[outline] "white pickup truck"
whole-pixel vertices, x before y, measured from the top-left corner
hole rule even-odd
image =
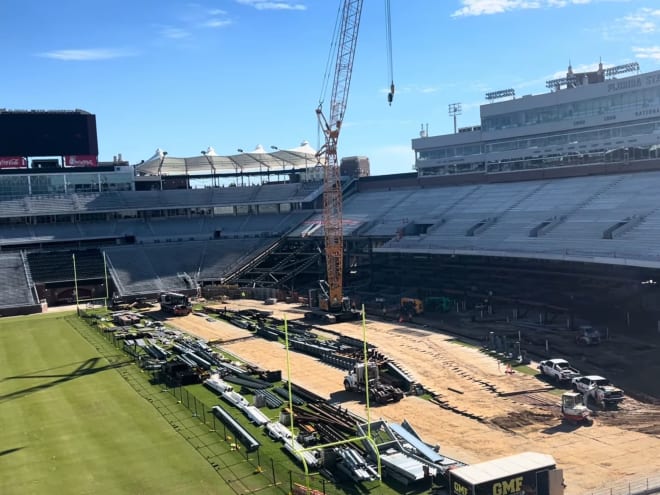
[[[599,405],[603,407],[612,407],[617,405],[624,400],[624,392],[619,388],[612,385],[606,378],[596,375],[589,375],[575,378],[571,381],[574,390],[586,395],[594,400]]]
[[[538,367],[541,373],[559,383],[561,382],[570,383],[575,378],[581,376],[580,372],[576,369],[570,366],[569,362],[564,359],[556,358],[541,361]]]

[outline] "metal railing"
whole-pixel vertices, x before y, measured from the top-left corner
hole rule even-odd
[[[627,481],[623,481],[598,490],[588,492],[588,495],[648,495],[660,493],[660,474],[645,478],[632,479]]]

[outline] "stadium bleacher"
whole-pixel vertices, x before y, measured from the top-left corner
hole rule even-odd
[[[151,294],[167,290],[188,290],[196,288],[196,283],[205,280],[219,281],[229,272],[250,259],[273,242],[273,239],[255,237],[239,239],[223,239],[204,241],[172,242],[110,247],[105,250],[111,272],[121,295]]]
[[[655,191],[660,184],[660,172],[636,173],[502,183],[488,183],[438,187],[421,186],[354,192],[345,198],[343,213],[345,236],[378,237],[380,245],[375,252],[426,253],[460,253],[552,259],[577,259],[634,265],[660,266],[660,209],[655,202]],[[118,244],[105,248],[118,289],[123,294],[137,294],[191,288],[191,281],[218,281],[284,236],[291,239],[307,237],[323,238],[322,213],[312,209],[279,212],[279,202],[291,208],[306,198],[316,199],[322,188],[317,183],[312,186],[303,184],[269,184],[258,186],[166,191],[88,193],[37,196],[1,201],[0,219],[7,221],[0,229],[0,248],[18,248],[21,243],[42,242],[45,251],[50,241],[62,244],[110,238]],[[44,272],[39,258],[28,258],[36,280],[53,281],[71,278],[65,262],[49,261],[54,273]],[[179,212],[189,209],[188,216],[141,216],[136,218],[102,220],[104,212],[124,212],[128,215],[170,208]],[[46,215],[69,215],[58,223],[22,222],[20,218]],[[93,213],[87,221],[75,222],[77,213]]]
[[[0,256],[0,277],[3,281],[0,285],[0,308],[11,308],[16,307],[31,306],[37,303],[27,274],[23,259],[20,253],[2,253]]]

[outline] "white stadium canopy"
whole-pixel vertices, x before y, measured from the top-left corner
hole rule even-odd
[[[138,175],[205,175],[229,173],[262,172],[298,169],[303,169],[316,166],[319,161],[314,150],[306,140],[298,147],[287,150],[271,147],[275,151],[267,152],[260,144],[252,152],[242,152],[238,154],[226,156],[219,156],[211,146],[199,156],[184,158],[171,157],[164,151],[159,148],[151,158],[135,166]]]

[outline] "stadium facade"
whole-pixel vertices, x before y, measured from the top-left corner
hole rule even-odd
[[[614,76],[640,70],[638,64],[633,63],[604,69],[601,63],[595,72],[574,73],[570,65],[565,77],[547,81],[550,93],[515,98],[515,91],[511,89],[488,93],[489,103],[480,106],[480,125],[460,128],[456,134],[428,137],[424,131],[420,138],[412,141],[416,154],[416,168],[421,176],[438,176],[458,174],[491,174],[600,163],[630,162],[660,157],[660,71],[619,78]],[[505,101],[494,101],[503,98],[512,98]]]

